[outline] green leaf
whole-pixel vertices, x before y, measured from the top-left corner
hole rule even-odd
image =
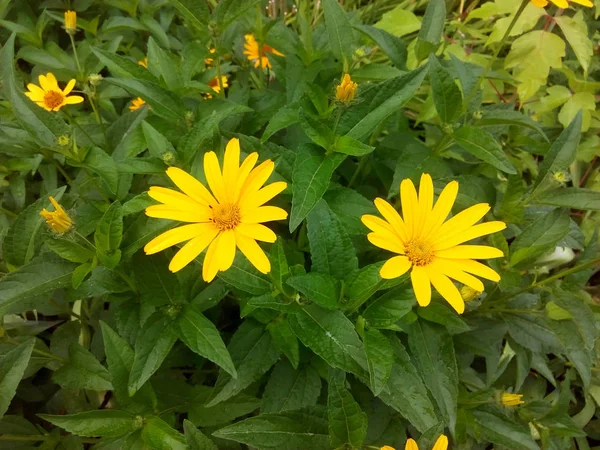
[[[406,289],[400,289],[389,291],[370,303],[362,314],[368,325],[377,328],[385,328],[395,323],[401,318],[410,312],[417,301],[411,288]]]
[[[426,320],[446,327],[450,334],[456,334],[469,331],[471,327],[457,315],[455,311],[440,303],[432,303],[425,308],[418,308],[417,313],[419,316]]]
[[[573,50],[583,70],[587,74],[593,54],[593,44],[591,40],[588,36],[588,26],[581,10],[576,13],[574,17],[564,16],[556,17],[556,23],[560,28],[569,44]]]
[[[325,19],[325,23],[329,39],[329,45],[334,56],[339,60],[343,62],[346,69],[351,62],[354,49],[354,36],[352,26],[344,10],[337,0],[323,0],[323,10]]]
[[[261,450],[279,450],[283,448],[287,450],[327,450],[331,448],[328,434],[327,423],[322,409],[305,409],[297,411],[288,411],[278,414],[262,414],[228,426],[213,433],[215,437],[243,443]]]
[[[151,36],[148,40],[148,63],[152,69],[155,67],[157,69],[168,88],[172,91],[182,88],[183,82],[181,71],[178,64],[161,48],[158,45]]]
[[[128,58],[120,56],[115,53],[96,47],[91,47],[92,51],[100,61],[100,62],[106,66],[113,76],[136,79],[140,79],[156,83],[158,80],[154,77],[150,71]]]
[[[156,158],[162,158],[166,152],[170,152],[174,154],[175,151],[172,145],[167,138],[146,121],[142,121],[141,125],[145,140],[151,155]]]
[[[290,327],[287,318],[283,318],[282,320],[273,321],[267,325],[267,329],[271,334],[274,344],[287,358],[295,369],[297,369],[299,365],[299,361],[300,357],[299,352],[299,344],[297,339]]]
[[[92,147],[88,152],[84,160],[80,165],[88,169],[99,176],[112,194],[116,194],[117,192],[119,180],[117,168],[117,165],[112,157],[103,150],[97,147]]]
[[[390,378],[394,361],[394,351],[388,339],[380,332],[374,328],[367,328],[364,332],[363,338],[367,359],[369,374],[369,378],[370,386],[374,396],[378,396],[384,388]]]
[[[289,223],[290,233],[295,230],[323,196],[329,185],[332,174],[345,158],[342,154],[336,153],[326,156],[322,150],[312,145],[307,144],[299,147],[297,153],[293,171],[292,198],[292,205]]]
[[[453,136],[459,146],[476,157],[502,171],[509,174],[517,174],[516,170],[505,154],[502,148],[495,139],[492,134],[482,129],[474,127],[462,127],[454,132]]]
[[[186,440],[184,436],[158,417],[154,416],[145,417],[144,427],[142,430],[142,439],[146,445],[155,450],[187,450]]]
[[[105,367],[101,365],[94,355],[77,343],[69,345],[69,357],[67,363],[54,372],[53,379],[56,383],[64,387],[75,389],[85,389],[99,391],[113,390],[111,379],[111,375]]]
[[[331,445],[335,448],[344,447],[348,445],[354,448],[360,448],[366,436],[367,430],[367,416],[361,409],[348,390],[344,387],[345,381],[345,374],[337,375],[335,371],[330,369],[330,374],[328,382],[328,407],[329,433],[331,441]]]
[[[549,213],[540,217],[527,227],[516,238],[512,243],[510,247],[510,262],[512,267],[536,259],[543,254],[548,251],[555,248],[556,244],[562,240],[568,233],[570,228],[570,223],[568,211],[557,209]]]
[[[359,339],[353,325],[341,311],[328,311],[316,305],[310,305],[305,307],[297,314],[288,317],[288,321],[292,330],[302,342],[306,346],[326,361],[330,366],[350,372],[360,376],[365,374],[367,366],[363,343]]]
[[[121,256],[120,246],[123,234],[123,220],[122,207],[120,202],[116,201],[110,205],[97,225],[94,236],[94,240],[99,260],[109,269],[116,267],[120,260]]]
[[[349,235],[357,235],[364,236],[365,228],[361,221],[362,214],[377,214],[373,202],[352,189],[345,188],[340,186],[327,191],[323,197],[331,209],[342,223]]]
[[[375,147],[370,146],[359,141],[347,135],[341,136],[336,139],[335,144],[334,150],[337,152],[348,155],[357,156],[363,156],[368,154],[374,151]]]
[[[347,278],[347,283],[346,290],[349,301],[345,305],[345,309],[352,311],[356,310],[378,290],[384,288],[389,287],[389,284],[395,283],[399,280],[404,280],[401,278],[391,281],[387,281],[382,285],[383,281],[379,273],[383,263],[374,263],[362,268]]]
[[[278,413],[289,410],[295,410],[316,405],[321,391],[321,380],[317,371],[311,366],[307,365],[298,370],[286,361],[280,361],[275,367],[271,374],[263,395],[262,413]]]
[[[557,289],[553,289],[553,299],[557,305],[571,314],[579,330],[581,336],[585,343],[585,347],[591,350],[599,333],[595,326],[594,315],[590,307],[583,299],[563,290]]]
[[[314,118],[309,114],[305,112],[301,109],[299,112],[300,125],[305,134],[316,144],[328,151],[334,143],[335,138],[333,132],[321,121]]]
[[[382,24],[383,20],[377,24],[377,28],[366,25],[354,25],[354,28],[366,35],[378,44],[378,45],[386,54],[390,59],[393,65],[402,70],[406,70],[407,50],[406,45],[404,41],[388,31]],[[390,13],[385,13],[384,17]]]
[[[189,450],[218,450],[217,446],[207,437],[199,430],[195,426],[193,423],[184,418],[183,425],[186,440]]]
[[[340,282],[328,274],[312,273],[292,277],[288,279],[287,283],[294,288],[303,294],[311,301],[326,309],[334,310],[339,309],[340,287]]]
[[[436,109],[441,120],[446,123],[453,123],[462,110],[462,96],[461,92],[449,71],[442,66],[435,55],[431,53],[428,60],[429,70],[429,77],[431,85],[433,99]]]
[[[126,412],[110,409],[104,409],[105,410],[88,411],[75,414],[65,415],[56,415],[40,414],[39,416],[45,420],[71,433],[79,436],[94,437],[117,437],[134,431],[142,426],[143,422],[141,417],[137,417]]]
[[[170,318],[166,317],[159,313],[157,313],[147,319],[138,334],[135,345],[135,356],[133,366],[130,374],[128,386],[129,394],[132,395],[140,389],[144,384],[160,366],[170,351],[177,339],[177,334]]]
[[[35,339],[30,338],[3,355],[0,361],[0,419],[3,417],[7,410],[28,365],[35,342]]]
[[[358,269],[358,262],[355,249],[346,231],[341,223],[329,208],[325,201],[320,200],[307,217],[308,238],[310,246],[313,272],[329,274],[335,278],[342,280],[352,275]]]
[[[458,371],[453,342],[451,337],[445,328],[422,321],[417,321],[410,326],[408,333],[408,340],[412,355],[428,389],[432,394],[450,429],[454,429],[456,422],[458,395]]]
[[[568,187],[547,191],[546,191],[534,199],[536,203],[560,207],[585,210],[592,210],[596,211],[600,210],[600,192],[594,189],[589,189],[573,187]]]
[[[279,291],[281,293],[285,295],[293,295],[292,291],[286,283],[287,280],[290,276],[289,268],[282,242],[282,239],[278,239],[271,247],[269,258],[271,263],[271,270],[270,275],[274,285]]]
[[[140,300],[154,306],[159,306],[176,303],[181,290],[176,276],[168,270],[168,261],[164,254],[148,255],[139,253],[134,256],[133,265],[133,272],[135,280],[140,296]]]
[[[94,251],[81,245],[74,241],[64,238],[55,238],[46,240],[45,245],[62,258],[72,262],[83,263],[88,261],[93,258],[95,254]]]
[[[393,9],[383,14],[382,18],[375,25],[375,27],[383,30],[395,36],[401,37],[412,33],[419,30],[421,27],[421,21],[412,11],[408,11],[403,5],[398,5]]]
[[[189,23],[199,31],[204,31],[210,19],[210,11],[205,0],[173,0],[172,4]]]
[[[192,306],[186,306],[177,320],[179,338],[194,352],[214,362],[221,367],[235,378],[237,377],[236,369],[224,343],[217,329],[214,324]]]
[[[271,284],[267,278],[262,274],[245,258],[238,256],[234,261],[233,265],[226,271],[218,274],[219,278],[231,285],[243,291],[253,295],[259,295],[271,292],[272,288]]]
[[[2,246],[3,258],[8,263],[18,267],[22,266],[30,261],[42,244],[42,236],[39,231],[44,223],[44,219],[40,216],[40,212],[44,209],[53,209],[48,197],[52,196],[56,201],[60,201],[66,189],[66,185],[45,195],[29,205],[25,210],[21,212],[13,222],[4,236]]]
[[[223,30],[240,16],[259,2],[259,0],[222,0],[217,5],[217,6],[213,12],[212,18],[219,26],[221,30]]]
[[[560,353],[562,346],[555,333],[548,327],[547,323],[540,318],[529,315],[523,314],[516,315],[512,314],[505,314],[502,317],[507,325],[509,334],[517,343],[530,350],[536,353]]]
[[[425,12],[420,30],[416,40],[415,52],[417,59],[420,61],[428,57],[431,52],[435,52],[439,45],[441,40],[446,18],[446,4],[444,0],[432,0],[427,4],[427,8]]]
[[[495,410],[489,411],[474,410],[472,414],[478,427],[479,435],[484,439],[504,447],[516,450],[539,450],[539,446],[532,439],[528,428],[515,422],[500,412]]]
[[[118,162],[116,166],[119,173],[128,174],[163,174],[165,171],[165,164],[162,159],[154,157],[136,157],[138,158]]]
[[[281,130],[299,122],[300,120],[300,116],[297,104],[290,104],[279,109],[270,120],[262,135],[261,140],[263,142],[267,141],[272,135]]]
[[[565,320],[559,321],[549,320],[548,324],[555,334],[563,347],[563,350],[579,374],[585,388],[589,388],[592,376],[593,354],[586,347],[585,342],[580,333],[575,321],[571,320]]]
[[[552,144],[539,167],[539,172],[533,187],[531,194],[532,197],[545,183],[548,179],[552,177],[554,172],[560,171],[566,169],[575,159],[581,135],[581,129],[582,115],[580,111],[570,125],[569,124]]]
[[[549,141],[539,123],[521,112],[512,110],[494,109],[487,109],[482,112],[482,118],[475,121],[471,126],[493,127],[500,125],[510,125],[528,128],[535,131],[542,136],[544,140]]]
[[[193,401],[188,413],[189,419],[196,425],[204,427],[213,427],[229,423],[242,416],[248,415],[260,407],[261,400],[247,394],[241,393],[214,406],[210,407],[205,406],[204,403],[212,391],[212,388],[199,394]]]

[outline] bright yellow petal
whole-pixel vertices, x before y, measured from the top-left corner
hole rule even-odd
[[[405,446],[405,450],[419,450],[416,441],[411,438],[409,439],[408,439]]]
[[[76,81],[75,79],[71,79],[67,84],[63,91],[63,95],[67,95],[71,92],[75,85]]]
[[[432,179],[429,174],[422,174],[419,186],[418,207],[419,211],[418,220],[416,226],[418,230],[423,230],[424,225],[430,217],[433,206],[434,189]]]
[[[451,263],[455,264],[457,268],[466,272],[473,274],[491,281],[498,282],[501,278],[499,274],[489,267],[477,261],[469,259],[453,259]]]
[[[568,4],[567,0],[550,0],[552,3],[559,7],[564,9],[568,8]]]
[[[502,251],[496,248],[488,246],[472,245],[460,245],[435,252],[435,256],[440,258],[455,259],[483,259],[503,257],[504,255]]]
[[[436,242],[434,246],[434,250],[440,250],[451,247],[476,238],[503,230],[507,227],[504,222],[496,221],[492,221],[475,225],[459,233],[457,233],[441,241]]]
[[[490,209],[490,205],[485,203],[477,204],[466,209],[457,214],[444,223],[432,237],[430,238],[431,242],[437,243],[437,242],[445,239],[449,236],[455,235],[463,231],[472,226],[487,214]]]
[[[64,104],[78,104],[83,102],[84,100],[84,98],[80,96],[74,95],[72,96],[66,97],[64,101]]]
[[[215,205],[217,202],[213,196],[203,184],[191,175],[181,169],[175,167],[171,167],[165,172],[178,188],[194,200],[204,205]]]
[[[44,91],[48,91],[52,90],[56,91],[60,91],[59,87],[58,87],[56,79],[53,74],[49,73],[46,75],[39,75],[38,79],[41,87]]]
[[[211,243],[208,248],[203,263],[202,272],[203,280],[207,282],[211,282],[215,277],[219,270],[218,260],[217,253],[218,243],[221,235],[219,234]]]
[[[215,227],[210,223],[202,223],[198,224],[190,224],[171,229],[159,235],[146,244],[143,251],[148,255],[154,254],[172,246],[191,239],[207,232],[207,230]]]
[[[432,450],[447,450],[448,448],[448,438],[444,435],[442,434],[438,439],[434,445],[434,446]]]
[[[416,235],[421,235],[416,228],[416,223],[418,215],[418,202],[416,190],[413,182],[409,179],[405,179],[401,182],[400,191],[402,210],[402,216],[407,228],[409,240]]]
[[[436,269],[435,265],[427,266],[427,273],[432,284],[441,296],[461,315],[464,311],[465,305],[459,291],[449,278],[438,270]]]
[[[206,178],[212,192],[219,203],[227,203],[228,199],[218,159],[216,153],[211,151],[204,154],[204,170]]]
[[[402,241],[406,242],[408,237],[406,225],[396,210],[388,202],[381,198],[376,198],[374,201],[375,206],[381,214],[394,229]]]
[[[288,213],[281,208],[273,206],[262,206],[255,209],[244,214],[241,219],[241,223],[259,223],[272,221],[283,220],[288,217]]]
[[[220,271],[225,271],[230,268],[233,263],[235,257],[236,241],[236,236],[233,230],[226,230],[220,233],[220,237],[216,251],[216,256],[218,260],[218,266]]]
[[[28,90],[29,88],[30,93],[35,94],[37,98],[43,99],[45,92],[43,89],[36,85],[30,82],[27,86]],[[34,99],[31,97],[30,97],[30,98]]]
[[[453,207],[458,191],[459,185],[457,181],[452,181],[446,185],[439,197],[432,210],[432,213],[424,228],[422,236],[426,237],[435,233],[444,222]]]
[[[224,155],[223,172],[223,179],[225,187],[227,187],[226,192],[229,196],[229,201],[233,203],[236,199],[232,197],[236,191],[232,188],[236,185],[238,176],[240,155],[240,147],[238,138],[232,138],[227,144]]]
[[[410,262],[406,256],[395,256],[386,261],[380,270],[380,276],[385,279],[392,279],[397,278],[405,274],[409,270],[411,266]]]
[[[382,249],[387,250],[391,252],[403,255],[405,251],[404,247],[401,242],[397,236],[390,233],[383,235],[379,233],[369,233],[366,238],[374,245]]]
[[[24,94],[33,101],[39,104],[43,104],[44,96],[43,90],[41,96],[39,93],[35,92],[25,92]]]
[[[266,203],[280,193],[285,190],[287,186],[287,182],[275,182],[266,186],[252,194],[245,195],[242,201],[240,199],[240,208],[243,215],[243,211],[249,211]]]
[[[531,0],[531,1],[535,6],[542,7],[542,8],[548,5],[548,1],[546,0]]]
[[[242,234],[236,229],[236,242],[237,246],[254,267],[262,273],[269,273],[271,269],[270,262],[266,255],[254,239],[249,238]]]
[[[259,190],[268,179],[274,170],[274,163],[270,159],[262,163],[251,171],[240,191],[240,195],[239,200],[241,204],[247,197]]]
[[[249,155],[245,159],[240,166],[238,173],[238,178],[236,182],[235,189],[235,193],[234,197],[236,202],[239,198],[240,192],[242,187],[245,183],[248,176],[254,167],[258,159],[258,152],[254,152]]]
[[[157,186],[151,186],[147,193],[151,198],[171,207],[180,209],[193,211],[200,210],[205,215],[210,215],[210,211],[208,207],[197,202],[188,196],[175,190]]]
[[[256,240],[272,243],[276,241],[277,237],[273,231],[267,227],[259,223],[240,223],[236,228],[236,233],[240,233],[249,238]]]
[[[434,264],[437,270],[443,273],[447,276],[457,281],[466,285],[479,292],[484,292],[484,286],[482,282],[478,279],[471,275],[459,269],[453,260],[441,259],[437,258]]]
[[[153,205],[146,208],[145,212],[148,217],[161,218],[175,220],[185,222],[208,222],[212,216],[208,216],[200,211],[192,211],[184,210],[164,205]]]
[[[594,6],[592,2],[589,0],[569,0],[575,3],[579,4],[583,6],[589,7],[593,7]]]
[[[388,233],[398,236],[400,238],[395,232],[394,228],[391,224],[376,216],[366,214],[361,217],[362,223],[373,232],[384,235]]]
[[[413,266],[411,273],[411,280],[413,288],[417,301],[420,306],[426,306],[430,304],[431,298],[431,286],[428,274],[425,267]]]
[[[191,240],[182,247],[174,256],[169,265],[169,270],[172,272],[177,272],[186,266],[191,262],[211,243],[218,233],[218,229],[211,224],[200,224],[202,225],[206,225],[204,232]]]

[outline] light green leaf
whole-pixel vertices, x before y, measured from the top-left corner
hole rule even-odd
[[[61,386],[74,389],[85,389],[99,391],[113,390],[111,379],[111,375],[105,367],[101,365],[94,355],[77,343],[69,345],[69,357],[67,363],[54,372],[53,376],[53,380]]]
[[[517,174],[516,170],[505,154],[502,148],[495,139],[493,135],[485,130],[474,127],[462,127],[454,132],[453,136],[456,141],[462,148],[476,157],[502,171],[509,174]]]
[[[141,427],[144,424],[142,418],[125,412],[112,409],[103,409],[105,410],[88,411],[75,414],[65,415],[56,415],[40,414],[39,416],[45,420],[71,433],[79,436],[100,437],[115,437],[127,434]]]
[[[170,91],[175,91],[183,86],[183,81],[180,68],[176,61],[163,50],[155,41],[151,36],[148,40],[148,60],[149,68],[156,68]]]
[[[263,404],[261,410],[262,413],[278,413],[289,410],[295,410],[316,405],[321,391],[321,380],[317,371],[312,367],[308,365],[303,367],[299,370],[295,370],[289,362],[285,361],[280,361],[271,374],[263,395]]]
[[[442,38],[442,34],[446,18],[446,4],[444,0],[433,0],[428,3],[420,30],[416,41],[415,52],[417,59],[420,61],[428,57],[431,52],[435,52],[439,45]]]
[[[306,296],[311,301],[326,309],[334,310],[339,309],[340,287],[340,282],[328,274],[312,273],[292,277],[287,280],[287,284],[291,286]]]
[[[167,423],[158,417],[154,416],[147,416],[142,431],[142,439],[152,450],[188,450],[185,437],[180,433],[174,429]]]
[[[35,342],[35,339],[30,338],[3,355],[0,359],[0,419],[3,417],[7,410],[28,365]]]
[[[110,205],[97,225],[94,235],[94,240],[99,260],[109,269],[116,267],[120,260],[121,256],[120,246],[123,234],[123,220],[122,207],[120,202],[116,201]]]
[[[348,445],[354,448],[360,448],[366,436],[367,430],[367,416],[361,409],[350,393],[345,387],[345,373],[338,374],[331,368],[328,383],[328,408],[329,432],[331,443],[334,448],[344,447]]]
[[[385,27],[386,16],[393,14],[395,9],[384,14],[381,20],[374,26],[362,25],[354,25],[354,28],[366,35],[376,42],[387,55],[390,59],[393,65],[402,70],[406,69],[407,50],[405,42],[397,36],[402,35],[391,31]],[[409,17],[415,18],[414,14],[408,11],[401,9],[399,14],[405,14]],[[406,27],[410,19],[403,21],[401,26]],[[414,31],[421,25],[416,19],[417,27]],[[396,31],[394,24],[390,27]]]
[[[395,36],[399,37],[418,31],[421,27],[421,21],[413,12],[409,11],[402,5],[398,5],[393,9],[383,14],[382,18],[375,24],[375,28],[379,28]]]
[[[582,10],[580,10],[572,17],[563,15],[556,17],[556,22],[562,31],[567,41],[573,50],[586,75],[593,55],[593,44],[591,40],[588,36],[588,28]]]
[[[449,71],[442,66],[435,55],[432,52],[429,56],[429,75],[434,103],[439,116],[442,122],[451,123],[457,118],[462,108],[462,96],[461,92]]]
[[[330,49],[336,58],[344,62],[344,67],[348,67],[351,62],[354,49],[354,36],[352,26],[344,10],[337,0],[323,0],[323,9],[326,27],[329,38]]]
[[[595,96],[589,92],[580,92],[569,96],[568,101],[564,104],[559,113],[558,118],[561,124],[566,127],[572,122],[579,111],[582,110],[582,132],[588,131],[590,126],[592,113],[595,111]]]
[[[55,238],[46,240],[45,245],[62,258],[72,262],[83,263],[88,261],[93,258],[95,254],[94,251],[89,249],[72,240],[64,238]]]
[[[347,135],[341,136],[336,139],[334,147],[335,151],[343,154],[355,156],[363,156],[368,154],[374,151],[375,147],[370,146],[359,141]]]
[[[374,328],[367,328],[364,332],[363,338],[367,359],[369,374],[369,378],[370,386],[374,396],[378,396],[384,388],[390,378],[394,362],[394,351],[388,339],[380,332]]]
[[[474,122],[471,126],[480,126],[484,127],[488,126],[493,127],[499,125],[511,125],[523,127],[531,129],[539,133],[547,142],[548,139],[541,127],[536,121],[519,111],[496,109],[490,109],[482,111],[482,117]]]

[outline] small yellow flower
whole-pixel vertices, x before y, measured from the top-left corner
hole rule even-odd
[[[47,224],[51,229],[57,233],[64,233],[71,229],[72,225],[72,220],[66,212],[54,198],[51,196],[48,198],[56,210],[52,212],[48,211],[44,208],[40,213],[40,214],[45,220]]]
[[[432,450],[447,450],[448,446],[448,438],[442,434],[437,440]],[[411,438],[406,441],[405,450],[419,450],[418,446],[415,440]],[[379,449],[382,450],[395,450],[392,446],[384,446]]]
[[[58,145],[64,147],[68,146],[70,144],[70,140],[69,136],[63,135],[62,135],[57,138]]]
[[[506,392],[503,392],[502,395],[501,399],[504,406],[509,407],[515,406],[525,403],[522,400],[523,395],[521,394],[514,394]]]
[[[65,30],[70,34],[75,34],[77,29],[76,23],[77,21],[77,16],[75,11],[67,10],[69,11],[65,11],[64,16],[64,22]]]
[[[146,103],[141,97],[135,98],[137,99],[132,100],[132,104],[129,106],[129,110],[132,111],[134,111],[144,106]]]
[[[138,65],[139,65],[147,69],[148,65],[148,58],[146,57],[145,56],[144,60],[138,60]]]
[[[221,88],[218,81],[218,77],[215,77],[209,81],[208,86],[212,88],[214,92],[219,93]],[[228,86],[228,81],[226,76],[222,74],[221,79],[221,83],[223,88],[227,88]],[[210,93],[206,93],[204,94],[206,98],[212,98],[212,96]]]
[[[57,111],[63,106],[69,104],[77,104],[83,102],[83,97],[75,95],[67,96],[72,90],[75,85],[76,79],[70,80],[64,90],[61,90],[54,75],[50,72],[45,75],[41,75],[38,77],[40,86],[30,83],[27,86],[29,91],[24,94],[40,106],[49,111]]]
[[[213,63],[213,59],[211,58],[205,58],[204,61],[206,65],[211,65]],[[216,51],[215,47],[210,47],[209,52],[212,54],[214,54]]]
[[[569,1],[567,0],[549,0],[554,4],[560,8],[565,9],[569,7]],[[588,7],[593,7],[592,1],[588,0],[570,0],[572,2]],[[534,5],[540,7],[544,7],[548,5],[548,0],[530,0]]]
[[[170,167],[165,173],[182,192],[153,185],[147,195],[163,204],[150,206],[146,210],[146,215],[150,217],[175,220],[190,223],[170,230],[151,240],[144,248],[145,253],[150,255],[183,242],[188,241],[175,255],[169,265],[169,270],[176,272],[185,267],[207,248],[202,270],[203,279],[208,282],[212,281],[219,271],[225,271],[232,266],[237,247],[260,272],[267,273],[272,269],[269,260],[256,241],[276,242],[276,234],[261,223],[287,219],[287,212],[279,207],[263,205],[288,187],[286,182],[276,182],[262,187],[274,170],[274,163],[269,159],[254,168],[259,156],[255,151],[247,156],[240,166],[240,141],[235,137],[228,142],[225,152],[222,171],[214,151],[204,154],[204,172],[210,191],[199,181],[181,169]]]
[[[262,68],[270,68],[272,67],[268,58],[267,54],[271,53],[278,56],[286,56],[272,47],[264,44],[259,49],[259,45],[255,38],[252,34],[245,34],[244,54],[247,55],[247,59],[253,62],[255,68],[261,67]]]
[[[465,285],[460,290],[461,297],[462,297],[465,302],[469,302],[473,300],[483,293],[482,292]]]
[[[357,83],[353,82],[349,74],[345,74],[341,82],[336,88],[336,100],[340,102],[347,103],[352,101],[355,97],[356,91],[358,86]]]
[[[380,198],[375,199],[374,204],[385,220],[372,215],[363,215],[361,220],[372,232],[366,236],[373,245],[398,254],[385,262],[380,271],[380,276],[385,279],[393,279],[401,276],[410,270],[412,284],[419,306],[427,306],[431,299],[431,284],[440,293],[459,314],[464,313],[465,303],[459,291],[451,280],[455,280],[476,290],[484,291],[484,284],[472,274],[497,282],[501,278],[495,271],[474,260],[502,257],[504,252],[494,247],[477,245],[460,245],[464,242],[502,230],[507,226],[502,222],[496,221],[475,225],[490,209],[489,204],[477,204],[455,215],[446,221],[458,193],[458,182],[452,181],[445,187],[434,206],[434,191],[431,177],[427,174],[422,174],[418,196],[414,185],[410,179],[404,179],[400,185],[400,195],[403,217],[387,202]]]

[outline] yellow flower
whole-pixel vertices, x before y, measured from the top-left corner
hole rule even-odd
[[[372,215],[362,215],[362,222],[372,231],[367,237],[373,245],[398,254],[386,261],[380,271],[381,278],[390,279],[399,277],[411,269],[411,279],[416,298],[420,306],[427,306],[431,299],[431,283],[459,314],[464,312],[465,304],[458,289],[451,280],[455,280],[479,291],[484,291],[484,284],[472,274],[494,281],[499,281],[500,277],[495,271],[474,260],[501,257],[504,252],[493,247],[461,244],[472,239],[502,230],[507,226],[502,222],[496,221],[475,225],[490,209],[489,204],[477,204],[463,211],[446,221],[458,193],[458,182],[452,181],[445,187],[434,206],[434,193],[432,179],[428,174],[422,174],[418,196],[414,185],[410,179],[404,179],[400,185],[400,195],[403,217],[385,200],[378,198],[373,202],[385,220]]]
[[[254,67],[268,68],[272,67],[268,58],[267,54],[272,53],[278,56],[285,56],[275,49],[265,44],[263,44],[259,51],[259,45],[255,38],[252,34],[246,34],[245,36],[244,53],[250,61],[254,62]]]
[[[146,57],[145,56],[144,60],[138,60],[138,65],[142,66],[147,69],[148,65],[148,58]]]
[[[141,97],[135,98],[137,99],[132,100],[132,104],[129,106],[129,110],[132,111],[134,111],[144,106],[146,103]]]
[[[218,77],[215,77],[209,81],[208,86],[212,88],[216,93],[220,93],[220,86],[218,81]],[[221,83],[224,89],[228,87],[228,81],[226,76],[222,74],[221,79]],[[205,96],[207,98],[212,98],[212,96],[210,93],[206,93]]]
[[[144,248],[145,254],[153,254],[180,243],[188,241],[175,255],[169,265],[169,270],[176,272],[182,269],[207,248],[202,270],[203,279],[208,282],[212,281],[218,272],[228,270],[233,262],[237,247],[260,272],[268,273],[271,268],[269,260],[256,241],[275,242],[276,234],[261,223],[287,219],[287,212],[279,207],[263,205],[286,188],[287,182],[276,182],[262,187],[274,170],[274,163],[268,159],[255,168],[258,157],[257,152],[251,153],[239,166],[240,154],[239,140],[235,137],[227,143],[222,171],[215,153],[211,151],[204,155],[204,172],[212,194],[203,184],[181,169],[170,167],[165,173],[183,193],[163,187],[152,186],[147,194],[163,204],[148,207],[145,214],[151,217],[168,219],[191,223],[165,232],[149,242]]]
[[[509,407],[515,406],[525,403],[522,400],[523,395],[521,394],[514,394],[506,392],[503,392],[502,395],[501,399],[504,406]]]
[[[69,136],[63,135],[62,135],[57,138],[57,142],[59,146],[65,147],[69,145],[70,144],[70,140]]]
[[[442,434],[437,440],[432,450],[447,450],[448,446],[448,438]],[[404,450],[419,450],[416,441],[411,438],[407,440]],[[380,450],[395,450],[392,446],[385,446],[380,448]]]
[[[30,83],[27,86],[29,91],[24,94],[40,106],[49,111],[57,111],[63,106],[69,104],[77,104],[83,102],[83,97],[74,95],[68,96],[75,84],[75,79],[70,80],[64,90],[61,90],[54,75],[50,72],[45,75],[41,75],[38,77],[40,86]]]
[[[75,33],[77,28],[76,26],[77,16],[75,11],[67,10],[69,11],[65,11],[64,16],[64,23],[65,29],[69,34],[73,34]]]
[[[350,102],[354,99],[356,91],[358,86],[357,83],[353,82],[349,74],[345,74],[341,82],[336,88],[336,100],[340,102],[346,103]]]
[[[464,286],[460,289],[460,293],[462,298],[466,303],[473,300],[480,295],[481,295],[482,291],[479,291],[472,288],[468,286]]]
[[[64,233],[69,230],[72,226],[72,220],[66,212],[54,198],[51,196],[48,198],[56,210],[52,212],[48,211],[44,208],[40,213],[40,214],[45,220],[48,226],[54,231],[58,233]]]
[[[211,58],[205,58],[204,61],[206,65],[211,65],[213,63],[213,59]],[[212,54],[214,54],[216,51],[215,47],[210,47],[209,52]]]
[[[565,9],[569,7],[569,1],[567,0],[549,0],[554,4],[560,8]],[[569,0],[576,3],[588,7],[593,7],[592,1],[588,0]],[[548,0],[530,0],[534,5],[540,7],[544,7],[548,5]]]

